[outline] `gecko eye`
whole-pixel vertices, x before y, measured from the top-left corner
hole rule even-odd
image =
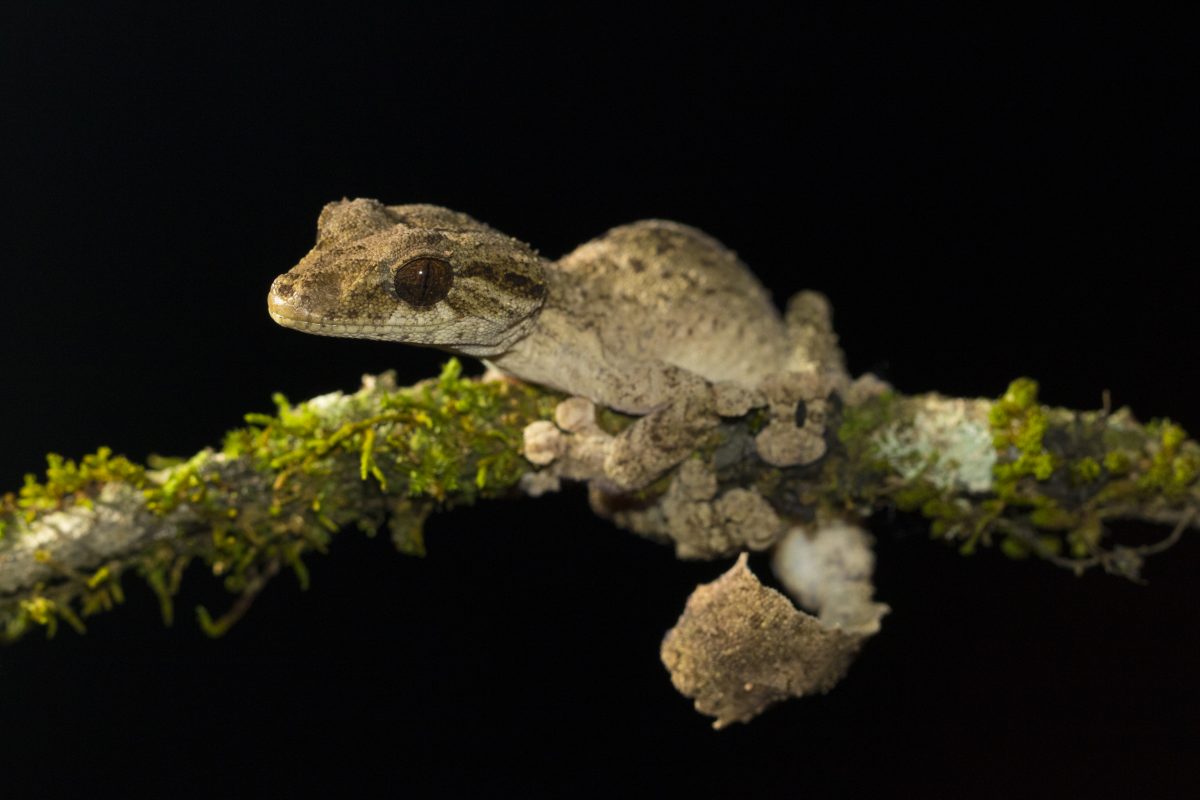
[[[452,281],[452,269],[450,263],[439,258],[421,256],[413,259],[403,264],[396,270],[394,278],[394,289],[399,298],[412,306],[425,307],[435,304],[448,294]]]

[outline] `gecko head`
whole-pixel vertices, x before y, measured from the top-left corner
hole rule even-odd
[[[329,203],[320,213],[316,246],[293,268],[273,281],[268,300],[270,315],[280,325],[320,335],[386,340],[440,348],[470,355],[485,356],[501,354],[528,331],[546,296],[546,282],[542,259],[530,247],[462,214],[432,205],[385,206],[374,200],[358,199]]]

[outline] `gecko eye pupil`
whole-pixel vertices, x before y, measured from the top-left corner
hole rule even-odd
[[[397,296],[406,303],[418,307],[426,307],[435,304],[448,294],[452,281],[452,267],[446,260],[430,257],[419,257],[406,262],[395,271],[394,286]]]

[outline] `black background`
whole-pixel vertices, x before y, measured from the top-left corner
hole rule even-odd
[[[828,293],[852,370],[877,370],[902,390],[997,396],[1017,374],[1040,378],[1046,403],[1095,408],[1105,387],[1144,418],[1167,415],[1200,430],[1196,406],[1196,96],[1182,41],[1138,32],[1139,23],[1044,18],[1008,37],[993,20],[926,20],[872,13],[847,21],[735,4],[677,15],[614,6],[574,11],[395,3],[385,14],[333,3],[320,11],[183,11],[168,4],[100,9],[90,4],[11,4],[0,14],[0,167],[4,176],[0,486],[14,489],[48,450],[75,456],[105,443],[132,457],[196,451],[281,391],[296,399],[356,385],[361,374],[395,367],[405,382],[435,373],[443,356],[400,346],[309,337],[275,327],[264,310],[268,283],[307,251],[321,204],[347,195],[451,205],[556,255],[613,225],[653,215],[703,227],[739,252],[781,301],[804,286]],[[1148,566],[1149,587],[981,554],[968,559],[927,538],[920,520],[876,518],[879,596],[895,610],[836,692],[775,709],[751,725],[716,733],[672,690],[656,650],[692,587],[725,565],[688,562],[591,517],[576,490],[537,501],[498,503],[433,519],[426,560],[401,558],[385,539],[345,533],[329,557],[313,560],[310,591],[281,576],[226,639],[207,641],[190,621],[191,606],[229,602],[203,568],[189,572],[174,629],[161,626],[152,594],[130,578],[126,606],[47,643],[38,634],[0,652],[0,790],[8,797],[154,789],[168,796],[286,795],[321,786],[357,797],[372,785],[400,795],[537,792],[578,795],[694,790],[700,796],[771,790],[820,797],[874,788],[948,796],[1176,796],[1195,785],[1198,715],[1194,536]]]

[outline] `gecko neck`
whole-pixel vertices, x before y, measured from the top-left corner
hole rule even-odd
[[[483,359],[500,356],[510,351],[530,333],[535,328],[541,307],[507,329],[501,338],[493,342],[481,343],[465,343],[449,345],[443,348],[452,352]]]
[[[538,306],[503,332],[502,336],[495,342],[456,344],[444,348],[454,352],[492,361],[522,349],[522,342],[534,334],[534,339],[542,326],[541,319],[547,310],[559,306],[567,288],[554,262],[541,258],[542,275],[545,291]],[[519,356],[513,360],[520,360]]]

